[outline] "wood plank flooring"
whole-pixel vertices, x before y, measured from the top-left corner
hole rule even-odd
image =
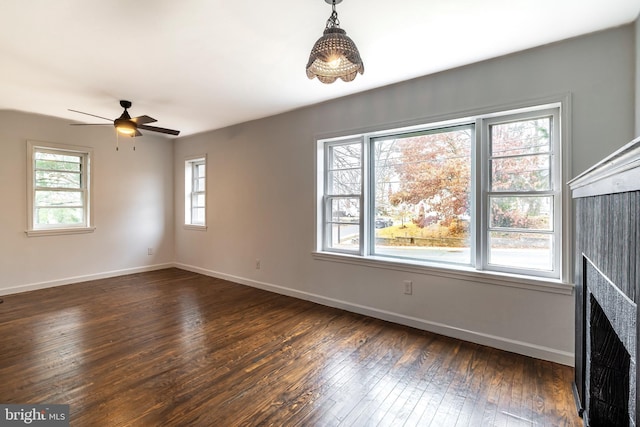
[[[0,308],[0,403],[69,403],[72,426],[471,426],[580,426],[570,387],[573,372],[571,368],[481,346],[176,269],[168,269],[5,296]]]

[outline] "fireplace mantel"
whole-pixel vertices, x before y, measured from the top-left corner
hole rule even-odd
[[[589,414],[590,408],[600,405],[600,400],[590,400],[592,395],[599,395],[597,385],[590,373],[592,358],[592,335],[597,328],[592,329],[590,319],[595,301],[599,310],[601,304],[605,315],[614,325],[615,334],[624,341],[631,356],[629,402],[628,412],[631,426],[638,425],[639,394],[636,385],[640,380],[640,371],[637,367],[639,335],[638,326],[638,302],[640,298],[640,180],[640,138],[637,138],[575,178],[569,183],[575,203],[575,278],[576,290],[575,385],[576,401],[586,426],[591,419],[596,426],[598,414]]]
[[[635,139],[584,172],[569,182],[569,185],[572,191],[573,198],[577,198],[640,190],[640,137]]]

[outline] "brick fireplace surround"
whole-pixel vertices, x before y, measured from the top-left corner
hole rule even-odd
[[[640,137],[620,149],[573,180],[569,183],[575,203],[575,265],[576,302],[575,373],[574,390],[578,407],[586,426],[639,426],[637,382],[640,378],[637,367],[638,355],[638,300],[640,296],[640,186]]]

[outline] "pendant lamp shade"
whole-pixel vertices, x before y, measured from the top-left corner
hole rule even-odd
[[[312,49],[306,68],[306,72],[309,79],[316,77],[323,83],[327,84],[332,83],[339,78],[346,82],[353,81],[358,73],[364,74],[364,66],[357,48],[354,42],[346,35],[346,31],[340,28],[335,5],[340,1],[332,0],[324,0],[332,4],[333,12],[328,21],[322,37],[316,41]]]

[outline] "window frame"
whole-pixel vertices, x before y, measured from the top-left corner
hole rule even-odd
[[[77,146],[56,143],[27,140],[27,226],[26,235],[30,237],[39,236],[70,234],[89,233],[95,230],[93,223],[93,190],[92,167],[93,149],[89,147]],[[39,226],[35,223],[36,219],[35,211],[36,207],[36,192],[41,189],[50,187],[39,187],[35,185],[36,171],[36,154],[41,152],[54,154],[78,156],[81,162],[80,181],[80,188],[76,191],[81,194],[83,217],[83,222],[77,225],[69,224],[52,224]]]
[[[360,164],[360,178],[361,182],[360,189],[360,193],[328,194],[330,186],[328,173],[323,173],[323,197],[322,208],[323,228],[322,232],[323,238],[323,247],[328,249],[330,242],[330,236],[327,230],[333,224],[343,225],[348,224],[338,221],[333,221],[332,202],[335,199],[345,198],[358,199],[360,207],[358,217],[359,233],[360,237],[364,235],[363,218],[363,210],[365,181],[364,170],[364,152],[362,147],[363,141],[362,137],[350,138],[328,141],[325,146],[324,155],[324,171],[329,172],[335,170],[329,168],[330,160],[330,153],[331,149],[337,146],[360,144],[362,157]],[[339,253],[363,255],[365,239],[361,238],[359,241],[357,250],[352,250],[336,248],[332,248],[331,251]]]
[[[315,259],[339,262],[412,272],[434,274],[508,286],[541,289],[564,294],[571,294],[572,264],[570,232],[571,212],[570,195],[566,185],[570,171],[570,93],[526,102],[468,112],[457,116],[453,115],[405,123],[384,129],[367,129],[345,135],[319,135],[316,139],[316,174],[317,178],[316,195],[316,245],[313,254]],[[375,214],[370,185],[374,173],[369,166],[373,160],[363,160],[363,198],[360,216],[360,247],[358,252],[345,253],[327,248],[323,229],[325,222],[323,206],[325,167],[325,143],[338,144],[343,141],[362,139],[364,157],[369,155],[367,147],[372,138],[460,125],[473,125],[475,139],[472,148],[470,211],[482,219],[473,221],[470,231],[471,265],[447,264],[428,260],[396,258],[372,254],[371,242],[375,235],[370,216]],[[510,117],[544,116],[550,110],[555,111],[553,131],[557,150],[554,154],[552,169],[556,175],[554,188],[557,192],[553,198],[558,204],[553,221],[556,240],[553,271],[548,273],[532,272],[527,269],[486,267],[486,223],[489,219],[483,210],[487,209],[486,196],[482,190],[486,186],[487,168],[484,164],[487,153],[483,152],[487,147],[482,144],[484,128],[490,123],[501,122]]]
[[[471,131],[470,158],[470,177],[471,183],[470,187],[469,201],[470,211],[473,211],[476,203],[475,184],[474,175],[476,168],[475,156],[476,144],[476,135],[475,124],[471,121],[467,120],[463,120],[459,122],[451,122],[437,123],[434,125],[423,125],[417,128],[412,128],[407,131],[399,128],[400,132],[392,131],[386,132],[382,134],[370,135],[366,139],[369,146],[368,151],[370,154],[374,149],[376,141],[390,137],[398,137],[402,138],[406,137],[439,134],[460,130],[467,128]],[[392,259],[403,260],[417,260],[418,262],[431,263],[445,266],[450,265],[454,267],[460,266],[471,265],[474,263],[475,255],[473,250],[470,251],[470,264],[464,264],[448,261],[436,261],[385,254],[376,252],[375,244],[376,232],[375,227],[368,227],[367,232],[371,246],[368,250],[369,255],[373,257],[379,256]],[[370,205],[369,211],[375,214],[369,216],[369,222],[375,221],[376,215],[375,196],[375,167],[370,167],[369,173],[370,179],[369,195]],[[470,247],[474,247],[476,239],[472,236],[475,236],[476,225],[474,221],[470,226],[469,233]],[[371,156],[371,164],[374,164],[375,160],[374,156]]]
[[[198,155],[185,158],[184,162],[185,180],[184,222],[183,226],[187,229],[200,230],[207,230],[207,210],[208,202],[207,198],[208,188],[207,180],[208,172],[208,164],[206,155]],[[203,223],[197,223],[193,222],[193,208],[201,208],[204,210]],[[204,178],[204,191],[194,191],[197,180]],[[195,176],[196,166],[200,165],[204,166],[204,177]],[[193,206],[198,195],[203,195],[204,202],[204,206]]]
[[[483,168],[481,205],[483,210],[480,223],[481,234],[480,239],[481,253],[477,255],[481,259],[482,270],[501,272],[531,276],[529,272],[535,270],[517,267],[494,264],[489,263],[489,239],[488,235],[491,231],[490,216],[490,196],[495,195],[503,195],[507,197],[519,194],[526,197],[543,196],[552,196],[552,231],[538,231],[542,234],[549,234],[554,236],[553,245],[552,267],[550,271],[537,270],[536,277],[545,277],[559,279],[561,275],[560,270],[562,262],[562,250],[563,240],[562,225],[563,211],[568,208],[563,203],[563,194],[569,191],[567,189],[563,192],[562,188],[568,180],[563,180],[561,159],[562,143],[560,130],[561,126],[560,107],[555,108],[537,109],[530,111],[501,115],[481,120],[481,126],[482,141],[489,143],[482,145],[482,152],[481,161],[485,163]],[[512,191],[491,191],[491,161],[490,126],[495,125],[546,117],[551,117],[550,166],[550,190]]]

